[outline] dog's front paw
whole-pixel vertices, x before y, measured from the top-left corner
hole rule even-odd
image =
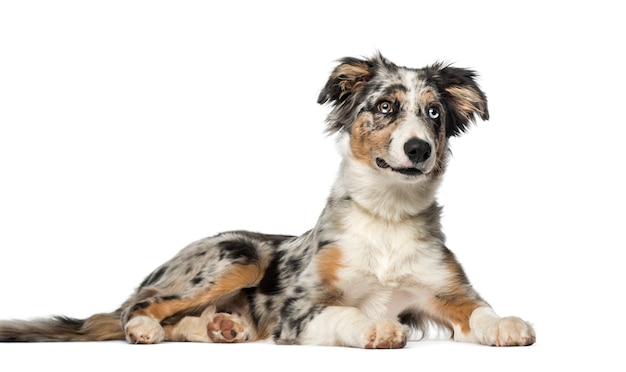
[[[138,316],[133,318],[126,324],[125,329],[126,339],[129,343],[138,344],[150,344],[159,343],[163,341],[165,337],[165,332],[161,325],[153,318],[146,316]]]
[[[534,344],[536,339],[534,330],[531,325],[520,318],[516,317],[505,317],[497,320],[486,329],[481,338],[481,343],[493,346],[525,346]]]
[[[396,321],[388,320],[380,320],[374,322],[368,329],[364,346],[367,349],[386,349],[401,348],[406,345],[408,336],[409,329],[407,326],[403,325]]]

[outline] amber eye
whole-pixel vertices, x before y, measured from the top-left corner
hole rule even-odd
[[[430,107],[428,111],[428,114],[430,118],[435,120],[439,118],[440,114],[438,109],[434,107]]]
[[[392,103],[388,101],[383,101],[379,103],[377,107],[378,112],[382,114],[390,114],[394,112],[394,108]]]

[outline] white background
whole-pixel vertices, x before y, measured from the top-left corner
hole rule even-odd
[[[322,209],[339,161],[333,138],[323,135],[323,122],[329,109],[316,104],[317,95],[338,57],[371,55],[377,50],[396,63],[417,68],[441,60],[476,69],[490,103],[491,121],[481,122],[451,144],[454,155],[438,199],[445,206],[444,225],[449,247],[458,255],[475,287],[501,315],[519,315],[533,322],[538,333],[536,346],[502,349],[437,341],[411,343],[407,349],[385,352],[316,347],[282,347],[267,343],[247,345],[168,344],[138,347],[119,342],[80,344],[0,344],[0,361],[23,369],[224,369],[269,368],[291,370],[348,367],[350,371],[434,368],[500,370],[591,368],[624,370],[618,343],[625,330],[623,320],[624,178],[624,100],[625,72],[623,12],[608,1],[528,1],[520,2],[380,1],[250,2],[125,1],[5,1],[0,4],[0,318],[28,318],[61,314],[79,318],[116,309],[147,274],[189,242],[228,229],[245,229],[271,233],[299,234],[311,228]]]

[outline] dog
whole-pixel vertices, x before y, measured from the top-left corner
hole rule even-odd
[[[488,120],[487,98],[476,81],[475,71],[438,62],[420,69],[399,66],[377,53],[369,58],[346,57],[340,60],[319,95],[318,103],[332,106],[327,121],[327,131],[337,137],[342,158],[338,175],[326,204],[314,228],[300,236],[272,235],[243,231],[226,232],[192,243],[146,277],[133,294],[118,310],[81,319],[60,316],[48,319],[0,322],[0,341],[80,341],[125,340],[134,344],[152,344],[167,341],[221,342],[228,343],[272,339],[279,344],[331,345],[379,349],[405,347],[410,334],[425,334],[433,325],[448,331],[453,340],[499,346],[532,345],[536,339],[534,328],[519,317],[499,317],[472,287],[460,264],[446,245],[440,222],[441,209],[435,197],[449,158],[449,138],[463,134],[477,118]]]

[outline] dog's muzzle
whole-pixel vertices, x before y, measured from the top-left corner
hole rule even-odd
[[[432,153],[431,146],[426,141],[416,138],[411,138],[403,145],[404,152],[407,157],[415,166],[413,167],[391,167],[383,158],[376,158],[376,165],[380,168],[385,169],[389,169],[395,172],[408,176],[417,176],[424,173],[422,165],[431,157]]]

